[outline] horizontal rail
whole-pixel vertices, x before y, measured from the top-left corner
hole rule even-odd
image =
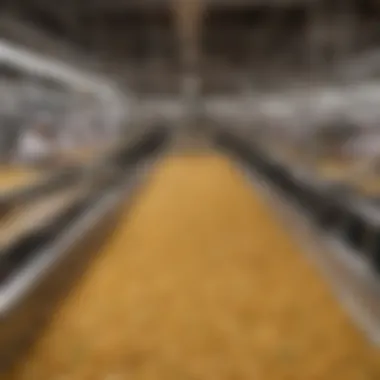
[[[248,143],[241,135],[234,133],[217,131],[215,142],[218,147],[232,155],[241,166],[248,177],[257,187],[262,188],[264,197],[275,203],[277,209],[286,220],[286,224],[298,238],[307,253],[321,268],[342,302],[361,328],[367,333],[369,339],[380,345],[380,275],[379,271],[380,237],[380,230],[378,225],[373,225],[371,221],[358,218],[357,210],[342,195],[338,196],[330,189],[309,183],[300,177],[293,177],[283,164],[274,160],[252,144]]]

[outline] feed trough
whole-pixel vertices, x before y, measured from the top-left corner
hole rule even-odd
[[[51,315],[54,307],[84,269],[91,258],[97,253],[97,248],[112,231],[121,207],[131,195],[140,175],[139,168],[155,159],[164,151],[168,137],[167,130],[154,130],[142,134],[124,146],[120,144],[116,149],[100,160],[104,167],[113,168],[116,178],[96,185],[83,179],[87,172],[82,170],[82,181],[56,189],[51,189],[41,197],[35,197],[28,207],[22,207],[16,219],[33,219],[33,212],[39,214],[40,220],[32,225],[25,222],[21,228],[15,225],[17,236],[14,240],[9,234],[0,249],[0,329],[1,355],[0,368],[5,371],[19,358],[19,354],[27,349]],[[95,175],[94,170],[91,166],[91,177]],[[41,215],[44,206],[46,210],[45,215]]]
[[[282,175],[277,161],[273,166],[273,158],[261,151],[253,144],[249,144],[244,138],[236,133],[221,131],[215,142],[221,149],[229,154],[255,178],[265,185],[265,189],[271,188],[279,201],[290,205],[296,212],[302,214],[313,230],[312,239],[321,242],[326,253],[315,258],[330,274],[330,279],[336,289],[350,299],[350,303],[355,310],[355,314],[359,323],[366,324],[369,320],[371,328],[366,325],[369,336],[378,336],[379,328],[380,306],[379,245],[380,239],[378,203],[367,198],[354,196],[347,186],[338,183],[325,181],[313,176],[313,172],[297,171],[284,165]],[[253,158],[258,154],[265,163],[259,163]]]
[[[370,199],[362,198],[355,196],[350,200],[348,211],[346,215],[344,228],[342,230],[343,236],[354,248],[356,252],[361,255],[370,262],[370,264],[376,272],[379,272],[379,253],[380,249],[378,245],[380,240],[380,211],[378,203]]]

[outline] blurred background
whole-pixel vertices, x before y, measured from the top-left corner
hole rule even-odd
[[[380,236],[380,127],[380,3],[376,0],[170,0],[1,0],[0,13],[0,378],[20,380],[46,379],[95,380],[152,379],[282,379],[359,380],[380,378],[380,352],[369,341],[380,342]],[[330,282],[302,261],[304,227],[312,223],[311,241]],[[146,191],[135,191],[150,168]],[[281,219],[283,206],[298,216]]]
[[[242,1],[216,1],[205,2],[200,36],[197,40],[200,58],[196,70],[202,84],[201,93],[215,117],[224,118],[229,115],[238,124],[261,116],[269,119],[278,114],[296,129],[295,124],[312,125],[310,120],[335,117],[339,113],[353,122],[368,127],[377,123],[377,88],[372,81],[377,77],[380,55],[378,51],[378,4],[374,1]],[[182,46],[178,26],[174,19],[174,2],[146,0],[142,1],[70,1],[59,5],[32,0],[20,2],[4,2],[2,6],[1,35],[4,41],[63,62],[91,73],[98,81],[100,74],[119,91],[117,96],[127,97],[129,102],[138,100],[140,108],[132,108],[142,117],[159,117],[172,117],[179,112],[177,94],[181,92],[184,71],[180,51]],[[51,112],[61,121],[70,117],[97,118],[99,133],[106,133],[103,119],[107,116],[95,115],[90,109],[96,101],[85,100],[88,115],[65,94],[67,84],[57,83],[43,75],[37,79],[30,74],[14,72],[10,79],[4,68],[4,86],[9,97],[8,114],[16,107],[26,108],[19,102],[27,102],[33,96],[36,103],[45,103],[39,98],[49,98]],[[245,103],[254,97],[260,109],[259,114]],[[121,119],[121,111],[109,111],[108,105],[103,105],[105,109]],[[33,95],[27,95],[20,85],[29,87]],[[42,108],[46,106],[35,105],[31,108]]]

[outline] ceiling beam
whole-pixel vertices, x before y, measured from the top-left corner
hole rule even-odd
[[[122,9],[124,10],[140,8],[142,9],[155,8],[169,7],[172,1],[168,0],[94,0],[91,3],[91,10],[95,11],[100,9],[109,10]],[[207,7],[218,8],[234,8],[245,7],[268,6],[289,6],[306,4],[318,1],[319,0],[204,0]]]

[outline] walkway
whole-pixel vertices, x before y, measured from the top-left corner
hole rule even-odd
[[[105,249],[54,317],[48,329],[17,373],[7,378],[17,380],[172,380],[372,380],[380,378],[380,352],[368,344],[347,317],[314,267],[308,262],[274,212],[244,180],[227,159],[217,155],[171,157],[160,163],[130,211],[124,217]]]

